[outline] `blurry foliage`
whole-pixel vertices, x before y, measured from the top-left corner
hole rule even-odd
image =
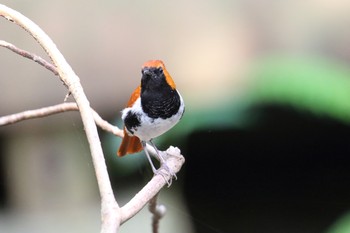
[[[347,213],[341,218],[331,227],[327,233],[346,233],[350,232],[350,213]]]
[[[290,58],[274,57],[267,59],[262,59],[251,71],[252,84],[249,90],[237,100],[237,96],[226,99],[214,106],[208,106],[208,108],[198,112],[191,112],[190,106],[185,114],[184,118],[172,133],[175,131],[184,131],[187,133],[198,127],[204,127],[209,129],[213,129],[230,126],[243,127],[253,120],[253,116],[247,115],[245,110],[251,106],[259,104],[272,103],[290,106],[305,111],[310,111],[320,116],[324,115],[347,123],[350,123],[350,69],[338,63],[317,58]]]
[[[297,57],[293,58],[271,57],[272,58],[260,60],[252,70],[250,77],[252,80],[252,85],[245,94],[238,99],[236,95],[233,97],[229,97],[214,106],[209,106],[205,109],[194,112],[191,110],[191,106],[186,106],[186,111],[183,120],[175,128],[171,130],[171,137],[182,136],[187,134],[198,128],[215,129],[229,127],[244,127],[250,124],[254,120],[254,116],[249,115],[246,110],[255,105],[267,103],[272,103],[290,106],[302,110],[312,112],[320,116],[324,115],[347,123],[350,123],[350,69],[338,63],[317,58],[309,58],[311,59]]]
[[[304,58],[282,58],[277,57],[266,60],[258,65],[253,75],[257,81],[256,85],[252,88],[252,103],[261,102],[268,102],[291,105],[293,107],[313,112],[318,115],[325,115],[347,123],[350,123],[350,69],[338,63],[317,58],[310,59]]]

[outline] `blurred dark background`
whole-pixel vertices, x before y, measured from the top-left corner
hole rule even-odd
[[[195,132],[190,135],[186,154],[187,158],[185,169],[186,175],[184,189],[187,197],[186,201],[192,215],[197,217],[195,224],[197,232],[326,232],[337,219],[348,211],[350,203],[349,197],[350,191],[347,184],[350,177],[349,169],[350,161],[348,156],[350,149],[348,142],[350,138],[350,127],[328,118],[317,118],[312,115],[278,105],[265,105],[251,109],[250,114],[259,114],[259,120],[251,127],[240,129],[235,128],[216,130],[203,129]]]
[[[162,190],[159,201],[167,206],[168,213],[161,223],[161,232],[292,232],[305,232],[346,233],[350,231],[349,145],[350,101],[350,50],[348,44],[350,37],[350,2],[341,0],[283,1],[270,0],[204,1],[71,1],[49,2],[41,0],[29,1],[10,0],[2,3],[21,12],[34,21],[48,33],[79,76],[92,107],[105,119],[121,127],[120,114],[131,93],[140,81],[140,66],[149,59],[163,59],[186,103],[186,112],[181,122],[173,129],[156,140],[158,147],[164,150],[171,145],[178,146],[186,158],[186,163],[171,188]],[[99,197],[91,159],[82,124],[78,112],[69,112],[0,128],[0,232],[99,232],[100,216]],[[0,116],[62,103],[67,91],[56,76],[32,62],[0,47]],[[143,153],[120,158],[115,157],[121,140],[100,130],[101,139],[114,190],[119,203],[124,205],[153,175]],[[0,38],[48,59],[37,43],[20,28],[4,19],[0,19]],[[146,209],[121,227],[121,232],[151,232],[149,213]]]

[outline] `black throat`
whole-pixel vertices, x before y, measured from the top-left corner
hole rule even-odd
[[[180,97],[176,89],[172,89],[166,82],[165,79],[161,79],[156,85],[152,85],[152,88],[144,87],[141,84],[141,105],[143,110],[149,117],[154,118],[160,118],[165,119],[169,118],[177,113],[180,107],[181,103]]]

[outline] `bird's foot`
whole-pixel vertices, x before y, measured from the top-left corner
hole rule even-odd
[[[157,175],[161,175],[166,182],[168,187],[170,187],[173,179],[177,180],[177,177],[175,173],[170,169],[168,165],[164,162],[165,163],[162,163],[160,168],[159,169],[154,171],[154,174]],[[170,175],[170,179],[169,177]]]

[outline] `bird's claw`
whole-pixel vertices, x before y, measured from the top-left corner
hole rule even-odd
[[[154,172],[155,175],[161,175],[166,182],[168,187],[170,187],[173,179],[177,180],[177,177],[175,173],[171,171],[171,170],[166,163],[163,163],[159,169]],[[170,179],[167,177],[170,176]]]

